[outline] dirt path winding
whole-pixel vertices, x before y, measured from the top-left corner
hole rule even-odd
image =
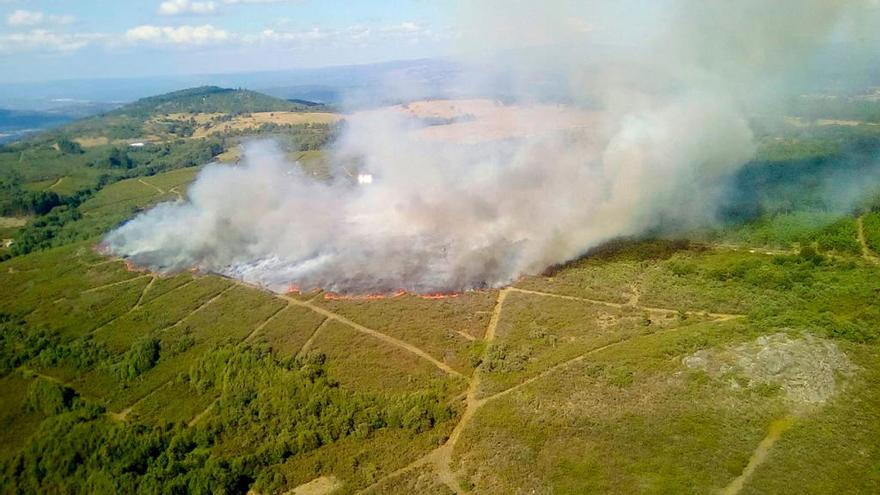
[[[306,341],[297,352],[296,356],[301,356],[305,354],[310,349],[319,333],[323,328],[330,320],[329,318],[325,318],[315,329]]]
[[[152,188],[156,190],[160,195],[165,195],[166,191],[153,184],[146,181],[140,178],[137,180],[142,184]]]
[[[157,276],[152,276],[150,281],[144,288],[135,304],[127,313],[140,308],[142,302],[146,295],[152,287],[157,280]]]
[[[211,412],[218,402],[219,398],[211,402],[206,408],[191,419],[187,424],[188,427],[193,427],[196,425],[205,417]]]
[[[430,362],[435,366],[448,374],[462,378],[466,378],[463,374],[454,369],[430,355],[421,349],[411,344],[373,329],[361,325],[338,314],[306,301],[302,301],[291,297],[279,295],[279,297],[288,301],[293,304],[310,309],[326,318],[338,321],[358,331],[372,336],[378,339],[408,351]]]
[[[858,237],[861,248],[863,258],[867,261],[874,264],[880,264],[880,259],[873,253],[868,244],[864,228],[864,215],[857,218],[857,225]]]
[[[282,312],[289,307],[289,302],[270,315],[262,322],[255,327],[245,338],[242,342],[248,342],[258,335],[261,330],[266,326],[273,320]]]
[[[178,201],[184,201],[184,199],[183,195],[177,188],[177,186],[170,188],[168,192],[172,192],[176,194],[178,198]]]
[[[464,430],[481,407],[487,403],[501,398],[525,387],[555,372],[582,361],[588,357],[626,342],[637,337],[677,332],[691,327],[691,324],[650,333],[626,337],[592,349],[578,356],[553,366],[530,378],[516,385],[487,397],[480,398],[476,396],[480,383],[479,368],[474,371],[466,391],[463,395],[466,402],[465,410],[446,442],[441,446],[409,464],[387,475],[358,493],[368,493],[374,491],[384,483],[411,470],[431,463],[440,481],[456,494],[467,493],[461,487],[452,468],[452,453]],[[510,292],[518,292],[540,296],[548,296],[609,305],[616,307],[632,307],[632,300],[626,304],[609,303],[600,301],[595,301],[569,296],[557,296],[552,294],[507,287],[500,292],[485,335],[485,342],[490,343],[495,339],[497,327],[501,317],[505,299]],[[698,313],[714,315],[712,322],[720,322],[743,316],[741,315]],[[678,312],[675,310],[663,309],[664,312]]]
[[[720,491],[720,495],[737,495],[742,489],[758,467],[765,461],[770,450],[783,433],[793,425],[794,421],[794,417],[790,416],[786,416],[771,423],[767,434],[755,450],[741,475],[736,478],[728,485]]]
[[[139,309],[144,298],[149,290],[155,282],[157,278],[156,276],[152,276],[151,280],[143,289],[136,303],[126,311],[114,317],[88,332],[88,335],[92,335],[104,328],[112,324],[121,318],[126,316],[136,310]],[[187,285],[188,284],[183,284],[183,286]]]
[[[81,292],[81,294],[86,294],[99,291],[108,288],[121,285],[130,283],[134,281],[148,277],[152,277],[152,275],[142,275],[120,281],[88,289]]]
[[[163,383],[152,389],[126,408],[119,412],[108,412],[107,415],[115,421],[125,421],[133,409],[162,389],[170,385],[176,378],[163,382]]]
[[[49,191],[53,190],[64,181],[64,177],[60,177],[51,185],[48,188]]]
[[[469,423],[479,408],[485,403],[485,399],[477,399],[476,394],[480,383],[479,368],[473,373],[464,396],[466,403],[464,412],[445,443],[441,446],[413,462],[389,474],[358,493],[365,493],[376,489],[383,483],[415,468],[431,463],[440,481],[456,494],[464,493],[460,486],[451,466],[452,460],[452,452],[464,429]],[[495,338],[497,326],[500,320],[504,302],[511,289],[505,288],[500,291],[483,339],[490,344]]]
[[[166,327],[158,331],[157,333],[163,333],[176,327],[184,322],[184,321],[200,312],[224,295],[226,293],[234,288],[236,284],[231,284],[210,298],[173,324]]]
[[[679,314],[680,312],[690,316],[695,316],[704,315],[712,318],[717,321],[724,321],[732,319],[744,317],[744,315],[738,314],[717,313],[694,311],[682,311],[674,309],[653,307],[636,304],[632,304],[632,300],[625,303],[619,303],[557,294],[511,287],[509,290],[521,293],[554,298],[583,302],[621,309],[624,308],[629,308],[664,314]]]

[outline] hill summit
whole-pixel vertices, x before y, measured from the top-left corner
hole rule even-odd
[[[145,117],[161,114],[182,113],[223,113],[232,114],[258,112],[289,111],[303,111],[316,109],[314,104],[307,105],[302,102],[293,102],[273,97],[253,91],[242,89],[223,88],[215,86],[204,86],[176,91],[141,99],[118,109],[111,113]]]

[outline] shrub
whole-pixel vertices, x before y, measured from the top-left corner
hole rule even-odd
[[[57,383],[47,380],[41,379],[37,379],[32,382],[28,388],[25,405],[28,410],[42,413],[49,416],[61,413],[70,409],[76,394],[74,390]]]
[[[154,337],[147,337],[136,341],[123,357],[122,360],[114,365],[114,369],[117,375],[121,380],[128,381],[132,380],[154,367],[160,356],[160,341]]]

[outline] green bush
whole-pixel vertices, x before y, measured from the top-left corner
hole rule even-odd
[[[58,383],[43,379],[37,379],[32,382],[28,388],[26,399],[26,408],[30,411],[39,412],[48,416],[59,414],[70,409],[76,395],[75,391]]]
[[[265,349],[224,347],[207,353],[192,368],[186,379],[197,390],[215,389],[221,394],[210,420],[193,428],[182,425],[149,426],[132,422],[113,422],[98,408],[70,395],[63,387],[41,381],[29,391],[29,407],[50,414],[25,450],[0,463],[0,492],[9,493],[245,493],[249,488],[269,494],[285,486],[289,480],[275,468],[287,459],[355,435],[363,439],[384,428],[402,429],[415,435],[455,416],[443,395],[430,391],[395,397],[367,396],[343,389],[325,373],[322,355],[315,354],[301,359],[278,359]],[[147,338],[131,349],[130,356],[155,355],[155,343]]]
[[[155,366],[160,357],[160,340],[154,337],[148,337],[137,340],[132,346],[124,355],[120,361],[114,365],[114,369],[117,376],[124,381],[129,381],[138,377]]]
[[[85,152],[82,147],[79,143],[66,139],[61,139],[58,143],[59,149],[62,153],[69,154],[81,154]]]
[[[16,368],[31,362],[40,367],[66,366],[78,370],[93,368],[109,361],[110,355],[104,347],[88,336],[67,342],[62,341],[58,335],[38,328],[29,328],[24,321],[5,314],[0,314],[0,376],[4,375]]]

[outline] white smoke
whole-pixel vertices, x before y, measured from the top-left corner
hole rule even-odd
[[[221,273],[282,291],[293,285],[304,290],[318,288],[341,293],[389,292],[399,289],[416,292],[446,292],[502,285],[578,256],[601,242],[620,236],[638,234],[663,222],[697,225],[712,220],[720,188],[754,153],[753,136],[742,109],[784,76],[832,31],[846,2],[819,0],[780,3],[751,0],[741,2],[668,2],[657,22],[641,18],[652,34],[623,47],[605,48],[601,63],[589,55],[590,13],[609,30],[622,20],[577,2],[562,1],[536,10],[533,2],[477,2],[481,8],[470,7],[462,38],[469,45],[483,33],[486,48],[512,50],[503,59],[503,72],[521,96],[517,109],[499,107],[493,120],[430,128],[399,107],[348,115],[346,129],[330,156],[337,163],[350,163],[355,156],[364,180],[355,181],[341,172],[330,182],[316,181],[287,160],[273,142],[248,143],[241,166],[206,166],[190,190],[188,202],[159,205],[109,234],[104,242],[110,251],[161,272],[192,268]],[[560,78],[568,93],[554,96],[599,110],[574,110],[528,102],[537,96],[527,86],[549,72]],[[479,90],[497,75],[471,74],[462,93]],[[505,12],[500,21],[488,14]]]

